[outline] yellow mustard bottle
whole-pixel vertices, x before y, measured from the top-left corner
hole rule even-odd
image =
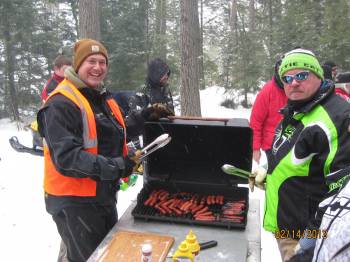
[[[185,240],[178,246],[178,248],[172,257],[172,262],[194,262],[194,256],[190,250]]]
[[[194,256],[198,255],[198,254],[200,250],[200,246],[197,240],[196,236],[191,229],[186,237],[186,242],[190,250]]]

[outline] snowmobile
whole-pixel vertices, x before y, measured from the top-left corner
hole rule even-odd
[[[9,140],[9,142],[13,149],[14,149],[19,152],[23,152],[32,154],[34,155],[43,156],[43,141],[38,131],[38,125],[36,120],[26,127],[31,130],[32,134],[32,140],[33,146],[31,147],[26,146],[20,143],[17,137],[18,136],[12,136]]]

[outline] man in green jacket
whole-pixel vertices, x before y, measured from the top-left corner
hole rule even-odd
[[[275,234],[283,261],[287,261],[294,253],[294,248],[298,242],[299,238],[303,237],[307,226],[314,217],[319,202],[326,197],[327,192],[336,189],[337,183],[327,184],[325,178],[330,173],[346,167],[350,164],[350,137],[348,131],[350,111],[350,106],[346,101],[335,95],[333,83],[323,79],[323,71],[316,57],[311,51],[298,48],[287,53],[282,61],[279,71],[280,76],[284,84],[284,88],[288,101],[286,107],[282,108],[283,119],[277,128],[272,149],[272,158],[269,164],[266,181],[266,199],[263,225],[264,229]]]

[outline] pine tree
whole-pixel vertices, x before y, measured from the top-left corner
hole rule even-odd
[[[128,89],[134,89],[141,86],[144,82],[146,65],[147,51],[146,46],[147,42],[146,33],[146,18],[148,5],[141,0],[137,1],[120,0],[120,1],[105,0],[100,2],[102,8],[103,20],[101,25],[102,33],[102,40],[106,44],[109,51],[109,73],[107,79],[106,84],[110,89],[115,90],[119,89],[123,90]]]
[[[322,36],[319,48],[319,52],[323,61],[328,60],[333,60],[337,64],[341,71],[346,71],[350,69],[349,63],[350,59],[349,55],[350,53],[350,35],[346,33],[348,29],[350,22],[350,9],[349,2],[345,0],[326,0],[325,2],[324,0],[325,8],[323,19],[323,25]]]

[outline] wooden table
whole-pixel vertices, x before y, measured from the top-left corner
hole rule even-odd
[[[261,262],[261,236],[260,223],[259,200],[251,199],[249,203],[248,219],[246,229],[242,230],[230,229],[218,227],[214,227],[191,225],[153,221],[147,221],[140,219],[134,219],[131,212],[136,204],[135,201],[130,205],[118,222],[112,229],[88,260],[89,262],[102,261],[98,259],[108,246],[113,238],[114,234],[119,231],[147,232],[175,237],[175,241],[169,253],[169,256],[174,253],[179,244],[184,240],[190,229],[196,234],[198,242],[206,242],[212,240],[216,240],[219,244],[215,247],[204,250],[197,255],[194,261],[206,261],[210,262],[217,261],[231,261],[241,262],[239,261],[257,262]],[[171,258],[167,258],[166,261],[171,261]]]

